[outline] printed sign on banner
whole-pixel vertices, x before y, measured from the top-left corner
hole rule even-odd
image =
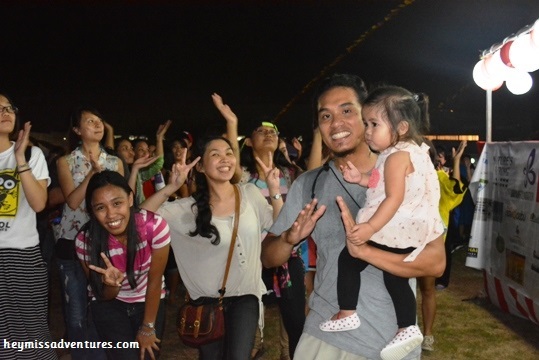
[[[486,143],[478,163],[470,185],[470,191],[475,203],[475,210],[466,264],[467,266],[485,270],[486,276],[496,278],[500,287],[507,287],[515,306],[510,306],[505,310],[518,309],[514,314],[534,319],[536,314],[529,314],[523,310],[526,304],[533,303],[537,306],[539,302],[539,175],[539,142],[504,142],[502,143]],[[491,291],[487,290],[489,296],[503,296],[504,291]],[[518,304],[520,298],[525,304]],[[500,303],[499,298],[493,303]]]

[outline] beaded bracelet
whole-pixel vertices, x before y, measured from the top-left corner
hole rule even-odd
[[[29,167],[21,171],[17,171],[18,174],[25,173],[23,172],[29,171],[32,169]]]
[[[151,336],[156,334],[155,329],[151,330],[153,331],[148,332],[143,330],[142,328],[143,327],[139,328],[138,333],[139,333],[144,336]]]

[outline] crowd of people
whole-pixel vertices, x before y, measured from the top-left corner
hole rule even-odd
[[[397,86],[380,86],[369,91],[359,76],[335,73],[321,82],[313,98],[314,112],[312,143],[305,147],[297,137],[287,142],[280,134],[276,124],[261,118],[241,143],[238,139],[239,118],[218,94],[212,94],[212,102],[225,121],[225,133],[194,136],[187,131],[171,135],[170,120],[158,126],[154,140],[115,137],[114,128],[95,108],[83,107],[75,109],[70,119],[68,148],[31,146],[31,123],[18,123],[16,106],[6,93],[0,93],[0,257],[4,265],[0,271],[0,337],[10,342],[52,342],[47,323],[50,273],[58,270],[66,341],[90,344],[136,342],[139,346],[130,349],[102,346],[73,347],[70,351],[72,359],[158,359],[163,336],[178,336],[164,333],[164,321],[174,321],[176,314],[167,312],[167,305],[177,305],[180,285],[184,287],[190,298],[208,303],[218,298],[236,216],[239,222],[224,298],[225,338],[199,348],[199,359],[261,359],[268,346],[278,347],[281,359],[419,359],[422,350],[434,351],[435,290],[448,287],[451,250],[465,240],[471,203],[461,207],[473,169],[464,152],[466,142],[450,153],[428,142],[428,97]],[[38,346],[20,351],[4,346],[0,348],[1,359],[56,359],[59,355],[48,346]],[[279,345],[264,341],[264,309],[273,303],[278,305],[280,326]],[[416,322],[416,278],[422,295],[423,332]]]

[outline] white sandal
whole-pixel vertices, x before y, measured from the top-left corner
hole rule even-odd
[[[381,351],[380,355],[383,360],[399,360],[403,358],[419,346],[420,346],[423,340],[423,336],[418,326],[413,325],[406,328],[402,331],[396,334],[392,341]]]
[[[328,332],[332,332],[347,331],[359,328],[360,324],[360,320],[356,312],[355,314],[342,318],[331,320],[331,319],[320,324],[319,328],[323,331]]]

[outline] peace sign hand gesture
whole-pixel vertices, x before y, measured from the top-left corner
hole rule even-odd
[[[101,252],[101,256],[105,264],[106,268],[104,269],[100,267],[90,264],[89,267],[92,270],[102,275],[102,280],[103,284],[113,287],[120,287],[125,276],[121,271],[112,265],[112,264],[105,254],[105,253]]]
[[[172,170],[168,185],[172,186],[175,188],[174,192],[178,189],[183,185],[186,180],[189,173],[193,167],[197,164],[200,159],[200,155],[190,163],[186,165],[186,157],[187,149],[182,147],[180,161],[176,162],[172,167],[171,171]]]
[[[267,185],[270,192],[275,194],[280,192],[280,172],[279,168],[273,166],[273,157],[271,151],[267,153],[269,153],[269,163],[267,167],[259,157],[255,157],[255,159],[261,168],[265,176]]]

